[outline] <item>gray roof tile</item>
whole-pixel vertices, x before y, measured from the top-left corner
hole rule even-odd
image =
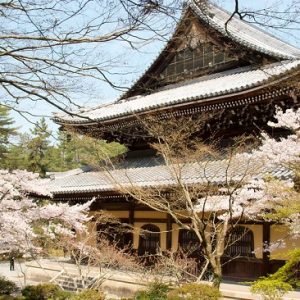
[[[116,168],[109,170],[85,172],[70,175],[64,177],[60,175],[57,179],[54,179],[47,184],[47,188],[54,194],[69,194],[89,192],[116,191],[118,185],[129,186],[139,186],[143,188],[150,187],[161,187],[175,185],[175,179],[172,173],[172,168],[167,167],[161,160],[156,157],[149,157],[141,159],[131,159],[122,163]],[[203,161],[196,163],[192,163],[181,166],[182,179],[185,184],[203,184],[209,182],[216,184],[222,184],[226,181],[236,181],[241,179],[244,175],[257,177],[269,174],[281,178],[286,178],[291,175],[289,171],[281,167],[269,169],[260,166],[259,176],[254,175],[254,167],[256,175],[257,166],[250,165],[237,161],[231,164],[228,170],[227,179],[225,175],[228,164],[228,160],[217,160]],[[126,168],[122,168],[122,165],[126,166]]]
[[[110,103],[96,107],[84,109],[76,113],[81,116],[73,116],[66,114],[56,114],[53,119],[58,123],[68,123],[72,124],[93,123],[102,122],[108,120],[112,120],[124,116],[132,115],[136,113],[149,111],[161,107],[167,108],[175,104],[188,103],[192,101],[205,99],[223,95],[233,94],[232,93],[246,90],[260,86],[292,70],[299,68],[300,64],[300,60],[294,60],[277,63],[258,68],[244,67],[198,78],[192,80],[177,84],[170,85],[148,95],[134,97],[129,99]]]

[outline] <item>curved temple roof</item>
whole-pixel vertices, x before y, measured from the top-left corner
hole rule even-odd
[[[127,98],[95,107],[83,109],[73,112],[73,116],[70,114],[59,113],[54,115],[53,119],[56,123],[63,124],[72,124],[73,126],[87,124],[94,124],[107,121],[113,121],[119,118],[150,111],[161,108],[168,108],[175,105],[187,104],[196,100],[208,100],[213,97],[225,96],[240,92],[254,89],[272,81],[274,77],[283,76],[288,72],[295,68],[299,68],[300,62],[300,50],[284,42],[254,26],[234,16],[226,26],[225,25],[231,15],[222,9],[212,4],[198,4],[196,0],[189,0],[186,6],[186,13],[190,8],[198,18],[210,27],[221,33],[224,36],[230,39],[236,44],[259,52],[268,55],[282,62],[275,64],[270,64],[263,67],[244,67],[197,78],[192,80],[166,86],[151,93]],[[160,59],[167,46],[164,49],[146,72],[137,82],[123,97],[132,89],[143,79],[145,75]]]
[[[245,67],[231,70],[211,75],[205,76],[181,83],[167,86],[151,94],[129,98],[125,100],[114,102],[96,107],[79,111],[76,116],[72,116],[65,114],[58,114],[54,115],[54,119],[57,123],[76,124],[90,124],[118,118],[138,113],[145,112],[164,107],[164,108],[178,104],[185,104],[196,100],[207,99],[214,97],[222,96],[253,89],[261,86],[279,77],[283,77],[287,73],[300,67],[300,60],[296,60],[272,64],[262,68]]]
[[[172,37],[160,52],[149,67],[145,71],[136,81],[128,91],[121,96],[121,99],[125,99],[136,88],[143,85],[143,80],[147,80],[147,75],[164,57],[164,53],[168,51],[168,48],[172,41],[177,35],[177,31],[181,23],[185,18],[189,9],[192,10],[196,17],[209,27],[219,32],[222,36],[232,40],[235,44],[247,49],[253,50],[272,57],[277,60],[292,59],[300,59],[300,49],[290,45],[251,24],[246,22],[235,16],[231,18],[231,14],[219,7],[210,3],[205,3],[197,4],[197,0],[188,0],[180,21],[179,21]],[[230,19],[230,22],[226,22]]]
[[[239,44],[274,57],[284,59],[291,59],[300,58],[300,49],[292,46],[284,42],[264,31],[242,20],[237,17],[233,17],[228,23],[226,29],[225,24],[232,14],[212,4],[202,5],[197,5],[197,1],[193,0],[190,0],[188,5],[196,14],[202,20],[218,31],[224,36],[228,37]]]

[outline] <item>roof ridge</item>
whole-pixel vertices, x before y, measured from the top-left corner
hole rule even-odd
[[[107,172],[101,171],[102,172],[82,173],[79,179],[76,174],[69,177],[61,178],[47,184],[50,190],[53,195],[59,194],[83,192],[103,191],[116,190],[114,182],[107,179],[110,175],[106,175]],[[208,165],[206,161],[183,164],[184,169],[182,175],[183,180],[187,183],[196,184],[200,184],[210,182],[218,184],[224,182],[228,179],[223,171],[227,168],[228,157],[227,159],[210,160]],[[127,170],[123,169],[114,174],[116,177],[116,181],[124,185],[133,183],[142,186],[140,187],[155,186],[170,185],[174,184],[174,177],[171,170],[165,165],[159,165],[161,166],[149,167],[145,167],[143,171],[139,169],[131,169],[128,175],[130,180],[128,180],[123,176]],[[265,169],[264,165],[261,168],[263,175],[270,174],[278,178],[287,178],[291,176],[291,173],[285,169],[276,165],[276,166]],[[237,164],[238,169],[228,175],[234,180],[240,180],[240,176],[244,176],[245,168],[247,166],[239,164],[237,160]],[[159,168],[161,172],[157,175],[155,168]],[[202,169],[204,162],[206,168]],[[258,172],[257,178],[261,177]]]
[[[236,73],[240,73],[249,70],[257,69],[252,66],[248,65],[248,66],[239,67],[234,69],[225,70],[220,72],[206,75],[199,77],[194,78],[185,80],[177,83],[174,83],[161,87],[152,92],[154,93],[172,89],[172,88],[177,87],[185,86],[186,85],[200,82],[218,78],[228,75]],[[133,99],[129,98],[128,98],[129,101]],[[153,94],[152,93],[148,93],[151,94]],[[144,96],[148,94],[143,95]]]
[[[251,23],[248,22],[243,19],[238,18],[235,14],[234,16],[232,17],[238,21],[240,21],[249,26],[279,41],[297,50],[300,50],[299,48],[282,39],[283,38],[278,38],[275,34],[271,33],[255,24]],[[228,11],[220,6],[214,3],[209,2],[211,3],[208,4],[212,5],[217,8],[221,10],[225,13],[231,14]]]
[[[227,21],[230,17],[230,13],[226,10],[213,3],[209,2],[205,4],[201,2],[201,8],[196,0],[189,0],[189,7],[204,21],[209,24],[215,29],[236,42],[247,47],[252,48],[258,51],[272,56],[276,56],[282,59],[300,58],[300,49],[294,46],[283,40],[278,38],[272,34],[264,30],[259,27],[245,21],[235,16],[231,20],[238,22],[243,25],[253,30],[258,31],[263,34],[267,37],[272,39],[283,44],[292,50],[299,52],[297,55],[293,54],[288,55],[287,53],[284,54],[277,50],[270,51],[263,47],[242,39],[241,37],[237,37],[234,33],[230,33],[229,26],[234,26],[231,21],[228,24],[227,30],[225,29],[224,24],[217,24],[217,22],[214,18],[216,13],[211,10],[216,9],[228,16]],[[238,33],[243,32],[240,27]],[[260,41],[257,38],[256,41]],[[219,17],[222,18],[222,16]]]
[[[159,88],[149,93],[144,94],[140,94],[135,96],[130,97],[119,102],[111,102],[111,104],[124,102],[135,100],[143,97],[149,95],[164,91],[171,90],[171,89],[180,87],[195,83],[198,83],[203,81],[207,81],[223,77],[224,76],[250,71],[259,70],[267,70],[277,66],[283,66],[294,61],[299,61],[300,63],[300,57],[299,59],[281,60],[283,61],[275,62],[270,64],[260,65],[250,65],[239,67],[232,69],[225,70],[217,73],[209,74],[203,76],[190,79],[186,79],[186,80],[175,83],[170,84]]]

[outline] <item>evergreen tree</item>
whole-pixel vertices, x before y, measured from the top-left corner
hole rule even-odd
[[[46,123],[45,118],[42,118],[35,126],[31,131],[31,133],[33,136],[32,140],[28,144],[29,157],[29,162],[28,169],[33,172],[37,172],[43,177],[44,177],[48,168],[49,162],[47,155],[49,149],[50,143],[49,138],[51,134]]]
[[[28,134],[18,134],[18,138],[15,143],[8,146],[7,148],[5,160],[1,167],[12,170],[19,169],[23,169],[39,173],[43,178],[47,171],[60,172],[78,168],[84,165],[90,165],[97,168],[101,162],[106,160],[109,156],[110,158],[118,156],[126,151],[125,147],[116,142],[108,143],[103,140],[99,140],[73,133],[69,133],[62,131],[58,132],[57,143],[51,146],[49,138],[51,134],[43,117]]]
[[[58,147],[61,159],[61,167],[63,171],[65,170],[69,170],[71,169],[80,167],[81,164],[78,158],[78,152],[80,145],[76,145],[76,140],[71,134],[64,131],[60,131],[58,134]]]
[[[107,141],[103,140],[96,139],[88,136],[84,136],[76,134],[72,134],[71,137],[75,146],[75,153],[76,155],[75,160],[82,165],[90,165],[96,168],[103,162],[107,161],[108,158],[112,158],[117,157],[126,152],[128,150],[125,146],[115,142],[108,143]]]
[[[14,144],[10,144],[8,150],[5,161],[4,168],[11,170],[21,169],[22,170],[28,170],[29,168],[29,152],[28,145],[32,138],[30,134],[26,133],[18,133],[16,141]]]
[[[9,108],[8,108],[4,106],[0,105],[0,166],[3,167],[5,163],[5,158],[7,154],[8,149],[9,139],[11,136],[16,134],[16,128],[12,127],[14,123],[13,119],[9,116]]]

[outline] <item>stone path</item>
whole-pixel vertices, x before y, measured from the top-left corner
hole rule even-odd
[[[19,264],[20,263],[15,262],[15,269],[14,271],[10,271],[10,265],[9,261],[1,261],[0,264],[0,276],[3,276],[11,280],[16,283],[19,287],[23,287],[25,285],[24,282],[24,274],[21,272],[25,272],[26,275],[26,267],[24,263],[23,262]],[[27,284],[30,284],[28,281]]]

